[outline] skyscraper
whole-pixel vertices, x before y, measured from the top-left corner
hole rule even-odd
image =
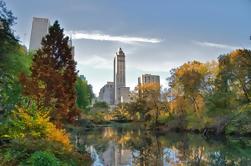
[[[29,50],[32,51],[38,50],[41,46],[41,42],[43,37],[48,33],[48,31],[50,24],[49,19],[45,18],[41,18],[33,17],[32,26],[30,41]]]
[[[150,83],[155,83],[159,85],[160,85],[160,76],[156,75],[147,74],[143,74],[139,77],[138,78],[138,85],[142,85]]]
[[[138,87],[140,87],[149,84],[147,85],[151,84],[154,84],[158,87],[160,88],[160,76],[156,75],[147,74],[143,74],[139,77],[138,78]],[[143,91],[143,90],[139,88],[138,92],[140,96],[142,95]],[[159,92],[159,89],[158,90]]]
[[[126,88],[126,84],[125,61],[125,55],[121,48],[119,48],[118,53],[117,51],[114,60],[114,89],[115,87],[114,94],[115,92],[114,97],[115,98],[114,100],[115,104],[117,104],[121,102],[121,101],[126,102],[127,99],[129,94],[129,88]]]

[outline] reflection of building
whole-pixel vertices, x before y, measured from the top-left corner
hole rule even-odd
[[[121,48],[120,48],[118,52],[116,52],[116,55],[114,59],[114,95],[114,100],[115,104],[117,104],[123,102],[128,102],[129,96],[129,87],[126,87],[126,76],[125,59],[125,55]]]
[[[112,82],[107,82],[107,84],[100,89],[99,96],[99,100],[102,101],[106,102],[108,104],[113,105],[114,103],[114,83]]]
[[[115,154],[114,156],[115,150],[115,144],[111,141],[109,141],[108,146],[105,151],[104,151],[102,155],[103,163],[105,166],[115,166],[114,163],[115,158],[114,160]]]
[[[122,144],[122,147],[120,147],[116,146],[115,152],[115,156],[114,165],[116,166],[120,166],[131,165],[132,163],[132,151],[128,149],[124,149]]]
[[[45,18],[41,18],[33,17],[32,26],[30,41],[29,50],[31,51],[38,50],[41,46],[41,42],[43,37],[48,33],[48,29],[50,25],[49,19]]]
[[[132,151],[128,149],[123,149],[125,148],[121,147],[120,146],[115,144],[114,142],[110,141],[107,148],[103,153],[102,155],[103,163],[106,166],[120,166],[131,165],[132,163]]]

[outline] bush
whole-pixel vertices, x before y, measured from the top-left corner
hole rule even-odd
[[[5,145],[0,147],[0,166],[7,166],[22,165],[33,165],[25,163],[30,159],[33,154],[40,151],[45,152],[50,152],[54,154],[56,158],[60,161],[60,166],[62,165],[67,166],[82,166],[91,165],[92,161],[89,155],[85,152],[80,153],[75,150],[69,151],[64,148],[59,142],[55,142],[49,141],[45,139],[41,139],[23,138],[25,139],[17,140],[13,140],[9,143],[5,144]]]
[[[27,138],[32,138],[37,139],[44,138],[48,140],[49,141],[53,141],[58,142],[63,145],[64,148],[70,151],[72,148],[72,146],[70,142],[69,136],[63,129],[59,129],[51,122],[49,120],[48,112],[44,111],[37,111],[34,107],[33,109],[32,107],[27,109],[23,108],[18,108],[14,111],[13,112],[12,117],[2,125],[0,127],[1,127],[0,132],[0,138],[18,139]]]
[[[95,108],[103,108],[108,109],[109,107],[109,105],[105,102],[97,102],[92,106]]]
[[[54,124],[49,121],[48,112],[45,110],[39,110],[34,107],[30,107],[26,109],[24,108],[18,108],[12,112],[12,113],[0,127],[0,139],[7,140],[7,142],[0,146],[0,165],[36,165],[32,163],[33,161],[38,165],[41,163],[45,165],[67,165],[71,166],[80,165],[91,165],[91,159],[87,153],[81,153],[77,152],[73,145],[71,144],[69,136],[63,129],[58,129]],[[53,161],[60,161],[60,164],[59,164]],[[37,160],[42,162],[35,162]]]
[[[44,151],[39,151],[34,153],[29,157],[31,158],[29,158],[23,163],[20,165],[24,165],[41,166],[59,166],[60,164],[59,160],[55,157],[53,153],[48,152]]]

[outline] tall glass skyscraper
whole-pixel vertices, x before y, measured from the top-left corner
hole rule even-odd
[[[41,18],[33,17],[32,26],[30,41],[29,50],[32,51],[38,50],[41,46],[41,42],[43,37],[48,33],[48,31],[50,24],[49,19],[45,18]]]

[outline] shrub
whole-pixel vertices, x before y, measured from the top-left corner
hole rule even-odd
[[[82,166],[91,165],[92,161],[88,153],[86,152],[80,153],[74,150],[70,151],[66,150],[60,143],[56,142],[49,141],[45,139],[41,139],[23,138],[25,139],[17,140],[12,140],[11,142],[0,147],[0,166],[25,165],[31,165],[33,164],[28,164],[27,162],[35,152],[44,152],[53,153],[54,156],[60,161],[60,165],[67,166]]]
[[[40,151],[33,153],[26,161],[21,164],[21,166],[27,165],[38,166],[58,166],[60,165],[60,161],[56,158],[54,154],[49,152],[43,151]]]
[[[22,108],[18,108],[13,112],[12,116],[7,122],[0,126],[1,128],[0,134],[0,138],[19,139],[24,138],[28,138],[39,139],[43,138],[49,141],[53,141],[58,142],[62,144],[64,148],[70,151],[72,148],[69,137],[65,130],[56,128],[56,126],[51,122],[49,120],[48,112],[44,111],[40,111],[32,110],[35,108],[27,108],[29,109]]]

